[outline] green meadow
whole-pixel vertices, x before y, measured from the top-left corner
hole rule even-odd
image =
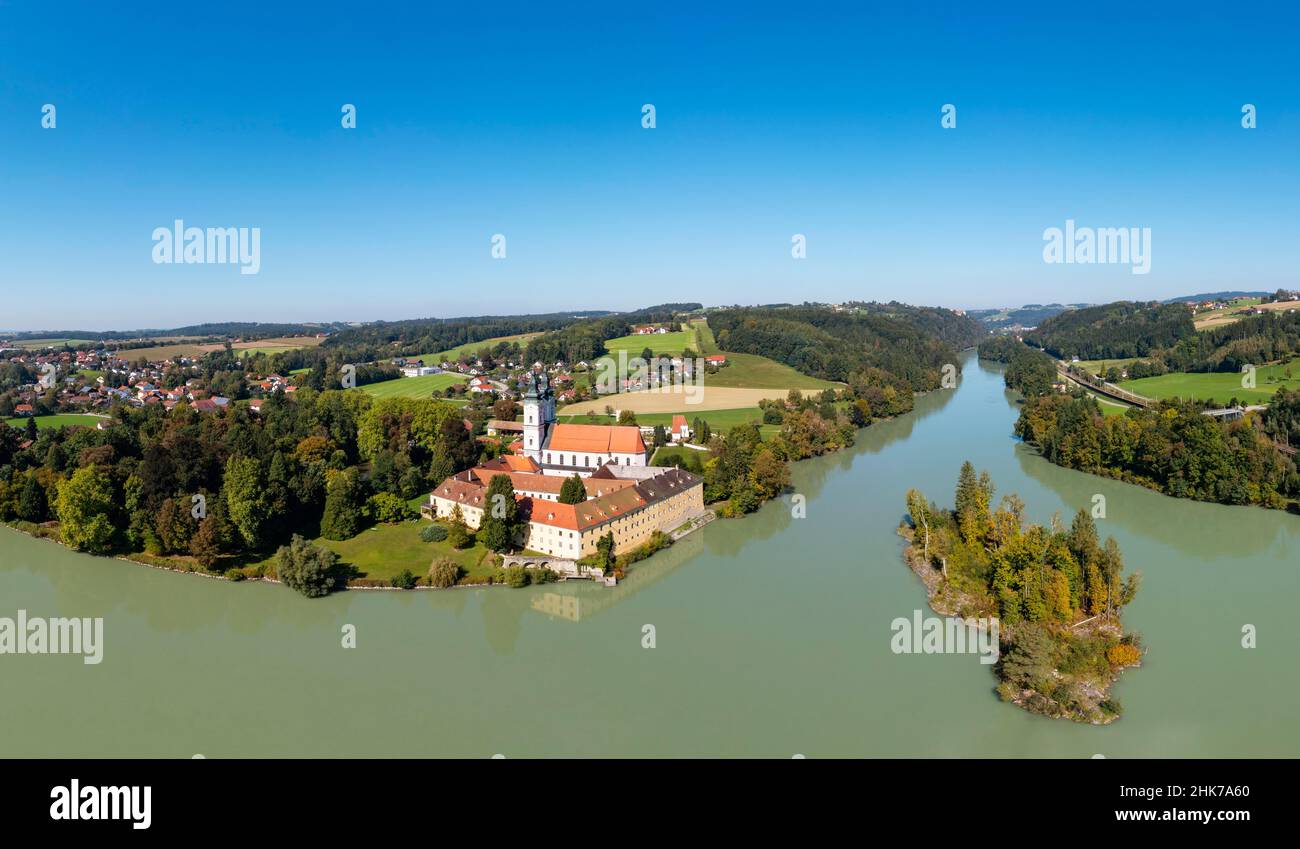
[[[696,344],[694,332],[676,331],[664,334],[631,335],[608,340],[605,344],[608,352],[616,356],[619,351],[626,351],[629,357],[639,356],[647,347],[656,355],[676,355]]]
[[[1255,404],[1269,402],[1280,386],[1295,390],[1300,388],[1300,362],[1258,367],[1255,374],[1255,389],[1242,387],[1243,374],[1227,372],[1205,373],[1172,373],[1159,376],[1121,382],[1121,387],[1138,394],[1157,399],[1180,398],[1208,401],[1225,404],[1234,397],[1244,402]]]
[[[36,416],[35,420],[38,428],[56,428],[68,425],[95,427],[104,417],[91,415],[71,414],[56,414],[58,415]],[[7,420],[8,424],[25,429],[28,417],[15,417]]]
[[[439,394],[452,385],[468,382],[469,378],[463,375],[452,373],[440,373],[418,377],[403,377],[364,385],[358,388],[377,399],[397,397],[406,398],[428,398],[435,392]]]

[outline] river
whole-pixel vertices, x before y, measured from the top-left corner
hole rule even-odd
[[[78,554],[0,527],[0,615],[104,617],[104,662],[88,666],[75,656],[0,655],[0,756],[272,757],[277,756],[739,756],[1238,757],[1300,756],[1300,685],[1294,603],[1300,592],[1300,518],[1279,512],[1187,502],[1051,465],[1012,438],[1016,399],[1002,387],[1001,372],[967,355],[959,388],[919,399],[915,413],[861,431],[854,449],[794,466],[794,492],[806,497],[806,518],[792,518],[790,494],[744,519],[715,522],[635,569],[618,589],[575,583],[516,590],[488,588],[432,592],[351,592],[309,601],[280,586],[212,581]],[[1117,538],[1129,568],[1144,572],[1142,592],[1125,613],[1126,626],[1142,633],[1150,652],[1115,688],[1126,716],[1105,728],[1042,718],[997,701],[992,670],[973,655],[893,655],[890,621],[926,607],[923,587],[901,561],[897,529],[906,489],[915,486],[940,503],[950,504],[959,466],[965,458],[991,473],[1000,493],[1018,492],[1033,522],[1107,500],[1100,532]],[[1241,647],[1241,628],[1257,628],[1258,648]],[[341,647],[344,625],[356,626],[357,648]],[[642,647],[644,625],[654,625],[655,647]]]

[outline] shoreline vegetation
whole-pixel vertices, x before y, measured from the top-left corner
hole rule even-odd
[[[1150,408],[1130,407],[1118,415],[1106,415],[1095,397],[1082,391],[1060,392],[1055,362],[1048,354],[1009,337],[998,337],[980,345],[979,358],[1005,364],[1005,385],[1025,396],[1013,432],[1055,465],[1132,483],[1174,497],[1231,505],[1253,505],[1300,513],[1300,474],[1296,462],[1296,448],[1300,441],[1300,392],[1280,387],[1267,407],[1241,411],[1239,417],[1219,418],[1202,402],[1163,399]]]
[[[754,411],[761,418],[711,432],[703,418],[699,450],[665,453],[663,462],[701,473],[705,500],[722,518],[748,514],[789,488],[788,463],[852,446],[857,428],[912,410],[914,394],[938,388],[957,353],[982,332],[977,323],[951,311],[891,304],[704,309],[699,304],[665,304],[630,313],[411,321],[333,330],[312,347],[241,358],[229,343],[199,357],[125,363],[102,348],[49,354],[57,371],[93,357],[114,395],[97,427],[39,427],[34,418],[62,410],[80,397],[39,383],[41,363],[21,352],[0,368],[0,399],[29,415],[22,427],[0,427],[0,521],[82,552],[237,581],[275,577],[310,598],[348,587],[414,588],[547,582],[557,576],[502,558],[519,551],[519,538],[492,520],[472,534],[462,523],[421,523],[418,510],[436,483],[511,449],[504,439],[487,433],[489,421],[516,421],[520,410],[510,387],[539,368],[585,393],[588,366],[643,325],[682,327],[680,339],[725,351],[740,347],[735,365],[706,364],[706,372],[743,383],[767,347],[775,355],[765,373],[788,369],[839,385],[766,401]],[[400,358],[414,351],[446,351],[473,345],[453,368],[462,375],[489,375],[488,388],[454,401],[443,397],[375,397],[367,385],[397,376]],[[666,537],[616,557],[608,548],[597,553],[602,571],[619,572],[672,541]]]
[[[991,618],[998,624],[1000,657],[994,668],[999,698],[1030,712],[1090,724],[1105,725],[1122,716],[1122,706],[1109,692],[1125,669],[1140,665],[1144,650],[1139,634],[1124,632],[1119,613],[1137,594],[1141,580],[1138,571],[1123,578],[1123,560],[1113,537],[1100,544],[1095,523],[1086,511],[1080,510],[1067,530],[1056,515],[1049,526],[1025,523],[1023,500],[1006,494],[995,509],[992,505],[994,486],[987,473],[978,475],[969,460],[961,467],[953,510],[938,507],[914,488],[907,493],[905,517],[898,530],[905,543],[902,559],[924,584],[930,608],[939,615],[969,620]]]

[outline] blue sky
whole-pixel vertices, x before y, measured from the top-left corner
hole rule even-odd
[[[676,299],[713,304],[874,299],[969,307],[1167,297],[1206,290],[1300,286],[1300,61],[1295,58],[1296,13],[1274,5],[1089,4],[1069,13],[1040,4],[741,4],[701,14],[698,4],[278,4],[120,4],[0,1],[0,329],[161,327],[217,320],[361,320],[582,309],[626,309]],[[150,234],[178,218],[199,227],[261,227],[261,273],[243,276],[231,265],[157,265]],[[1151,273],[1134,276],[1125,265],[1046,265],[1042,233],[1068,219],[1085,226],[1152,228]],[[507,237],[507,259],[492,260],[489,240],[498,232]],[[1258,129],[1240,128],[1244,103],[1258,106]],[[357,105],[357,129],[339,126],[343,103]],[[807,260],[789,256],[794,233],[807,236]],[[944,103],[957,106],[957,129],[939,127]],[[56,104],[57,129],[40,127],[45,103]],[[644,103],[655,104],[657,127],[641,128]]]

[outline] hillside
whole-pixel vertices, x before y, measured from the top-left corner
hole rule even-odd
[[[1025,340],[1061,359],[1104,359],[1147,356],[1158,349],[1171,346],[1196,334],[1190,310],[1183,304],[1166,304],[1120,301],[1108,304],[1065,312],[1046,320],[1037,329],[1025,335]]]
[[[839,383],[869,375],[871,380],[910,392],[937,389],[943,366],[957,363],[957,350],[974,344],[986,334],[979,322],[948,310],[911,307],[900,304],[874,304],[852,312],[812,306],[781,308],[732,308],[710,312],[709,323],[720,351],[766,356],[806,375]]]

